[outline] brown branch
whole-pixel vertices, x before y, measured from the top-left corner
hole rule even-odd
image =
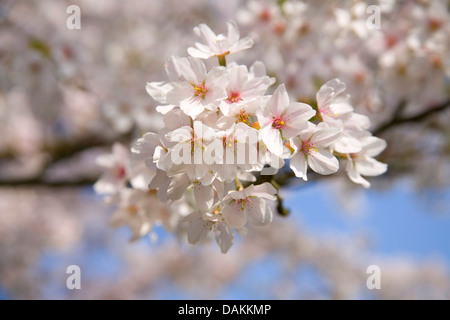
[[[78,187],[92,185],[96,181],[93,179],[85,178],[78,180],[46,181],[44,178],[47,169],[57,162],[70,158],[84,151],[94,147],[110,147],[114,140],[105,141],[98,137],[86,137],[73,141],[69,141],[61,142],[55,145],[44,148],[44,151],[50,155],[50,160],[39,174],[30,178],[14,180],[0,180],[0,186],[35,186],[39,185],[51,187]],[[440,104],[435,105],[415,115],[407,117],[402,117],[401,115],[406,103],[401,102],[398,106],[391,120],[381,125],[373,131],[373,135],[379,135],[394,127],[408,123],[416,123],[425,120],[432,115],[443,111],[450,107],[450,99]],[[267,182],[275,183],[280,187],[290,184],[295,176],[291,170],[282,170],[273,176],[258,176],[256,184]],[[288,212],[284,210],[281,197],[278,202],[280,214],[284,215]],[[118,140],[126,141],[131,138],[131,132],[118,138]],[[316,180],[317,177],[312,172],[309,174],[310,180]]]
[[[428,117],[432,115],[443,111],[450,107],[450,98],[442,103],[432,106],[421,112],[415,115],[407,117],[401,117],[401,114],[404,108],[405,102],[401,101],[394,115],[389,121],[381,125],[373,131],[373,134],[377,136],[394,127],[408,123],[417,123],[427,119]]]
[[[130,132],[121,136],[114,137],[114,139],[107,139],[96,136],[86,136],[82,138],[78,138],[71,141],[60,141],[52,145],[44,146],[42,152],[48,154],[49,158],[47,162],[43,166],[36,174],[30,177],[22,178],[0,178],[0,186],[38,186],[38,185],[50,187],[79,187],[91,185],[97,181],[93,178],[82,178],[78,179],[72,178],[61,180],[53,181],[45,179],[48,169],[57,163],[74,157],[90,149],[100,147],[110,148],[113,143],[117,141],[123,142],[131,140],[131,130]],[[0,159],[7,159],[14,160],[14,155],[8,154],[0,155]]]
[[[96,182],[96,179],[90,178],[85,178],[77,180],[70,180],[50,181],[44,180],[39,177],[35,178],[23,179],[0,180],[0,187],[33,187],[38,186],[55,188],[68,187],[73,187],[71,188],[80,187],[86,187],[92,185]]]

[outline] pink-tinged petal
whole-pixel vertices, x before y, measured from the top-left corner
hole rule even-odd
[[[331,100],[335,98],[339,95],[345,91],[346,87],[345,83],[338,79],[332,79],[325,83],[319,90],[316,95],[317,100],[319,108],[323,107],[328,104]]]
[[[289,105],[289,97],[285,87],[282,83],[275,91],[270,99],[269,99],[265,108],[268,111],[274,116],[279,116],[283,114],[285,112]]]
[[[381,175],[387,171],[387,164],[382,163],[372,158],[368,157],[364,157],[362,158],[358,158],[354,160],[355,164],[354,164],[356,168],[361,175],[368,176],[376,176]]]
[[[128,162],[129,154],[130,154],[130,150],[121,144],[117,142],[113,144],[112,151],[114,155],[115,155],[119,162],[124,163]]]
[[[320,149],[316,152],[312,152],[307,158],[307,161],[312,170],[320,174],[324,175],[328,175],[336,172],[339,168],[339,163],[336,157],[325,149]]]
[[[95,161],[98,166],[111,169],[115,167],[117,164],[117,159],[111,154],[105,154],[97,157]]]
[[[225,200],[229,198],[236,200],[243,199],[247,196],[244,193],[244,191],[230,191],[228,194],[226,199],[223,200]],[[252,186],[250,186],[245,189],[247,189]]]
[[[342,130],[338,127],[331,127],[326,124],[327,123],[322,122],[317,126],[316,131],[312,136],[310,140],[313,144],[316,144],[321,146],[322,147],[327,147],[335,142],[340,138]]]
[[[234,233],[233,231],[227,224],[223,223],[219,223],[216,228],[215,231],[215,235],[216,241],[221,250],[221,253],[226,254],[232,246],[234,242]]]
[[[273,201],[274,201],[278,198],[274,195],[278,194],[276,189],[271,183],[265,182],[265,183],[258,185],[256,185],[253,192],[252,191],[252,196],[263,198]]]
[[[307,162],[305,156],[303,153],[304,152],[300,152],[296,154],[291,158],[289,166],[293,171],[296,176],[300,178],[303,178],[304,181],[307,181]]]
[[[124,187],[124,184],[125,180],[121,179],[120,179],[115,175],[108,172],[104,174],[103,174],[99,180],[95,183],[93,187],[96,193],[101,194],[112,194],[117,192],[121,190],[120,189]]]
[[[361,184],[364,188],[368,188],[370,187],[370,183],[360,175],[356,168],[355,168],[353,160],[349,159],[347,162],[346,169],[347,174],[350,180],[355,183],[357,184]]]
[[[269,151],[278,156],[282,156],[284,152],[284,147],[280,131],[276,129],[274,129],[270,126],[266,126],[266,127],[260,129],[260,136],[263,141],[266,145]]]
[[[273,218],[272,212],[263,199],[252,197],[246,204],[246,208],[247,218],[249,223],[256,226],[260,226],[265,225],[271,222]]]
[[[232,202],[224,206],[222,213],[224,217],[226,222],[231,226],[235,228],[241,228],[246,224],[247,218],[246,218],[244,210],[241,210],[241,204],[237,202],[233,201]]]
[[[272,124],[272,117],[265,112],[261,112],[261,110],[258,110],[256,113],[257,118],[260,126],[261,128],[271,126]]]

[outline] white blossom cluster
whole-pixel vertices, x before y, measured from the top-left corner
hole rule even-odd
[[[253,46],[253,39],[241,38],[235,22],[228,22],[228,33],[216,35],[207,25],[202,24],[193,29],[199,41],[188,49],[189,57],[170,56],[165,66],[169,81],[148,83],[146,88],[151,97],[160,104],[156,109],[164,118],[164,128],[157,133],[147,132],[132,145],[130,158],[125,147],[115,144],[113,155],[99,157],[99,164],[108,169],[95,186],[97,192],[111,194],[110,201],[120,206],[114,220],[131,225],[135,239],[151,231],[153,225],[167,218],[161,217],[161,210],[155,210],[148,199],[156,194],[160,201],[174,204],[172,222],[185,224],[189,243],[195,244],[212,231],[222,252],[226,253],[234,243],[234,230],[240,234],[246,234],[248,225],[259,226],[268,224],[273,218],[271,203],[277,200],[277,189],[269,182],[255,184],[255,173],[264,175],[273,174],[287,162],[297,177],[306,181],[308,168],[321,175],[328,175],[338,172],[340,159],[346,161],[345,170],[352,181],[368,188],[371,184],[361,176],[376,176],[384,173],[388,167],[374,159],[386,146],[385,141],[372,135],[368,130],[370,122],[366,116],[356,113],[350,103],[345,84],[337,78],[322,85],[316,96],[317,103],[314,108],[308,104],[291,100],[284,85],[278,85],[271,96],[267,91],[275,83],[275,79],[267,76],[264,64],[256,60],[250,67],[227,61],[228,56]]]

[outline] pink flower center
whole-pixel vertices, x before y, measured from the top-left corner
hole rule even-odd
[[[116,174],[119,179],[124,179],[126,176],[126,168],[122,165],[118,167],[117,170]]]
[[[246,199],[237,199],[235,203],[235,204],[238,208],[240,205],[240,209],[242,212],[245,208],[246,203],[252,204],[251,203],[251,199],[248,197],[244,198]]]
[[[284,120],[282,116],[276,116],[278,117],[274,117],[272,121],[272,127],[275,129],[281,129],[285,128],[286,124],[285,118]]]
[[[317,153],[318,151],[318,150],[315,145],[308,140],[304,140],[302,143],[301,148],[300,148],[303,153],[307,155],[311,155],[313,153]]]
[[[208,90],[207,89],[205,86],[205,85],[204,81],[203,83],[195,84],[191,83],[194,89],[194,96],[200,97],[203,99],[205,99],[206,94]]]
[[[242,101],[241,92],[237,91],[231,91],[228,96],[227,101],[231,103],[236,103]]]

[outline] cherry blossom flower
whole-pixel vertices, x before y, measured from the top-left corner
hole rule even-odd
[[[238,229],[243,228],[247,221],[251,224],[259,226],[264,225],[272,221],[273,216],[270,207],[264,199],[274,201],[277,199],[275,195],[277,191],[271,184],[266,182],[260,185],[252,185],[240,191],[230,191],[223,201],[224,205],[223,211],[223,215],[228,224],[233,227]]]
[[[241,51],[253,47],[253,41],[251,38],[247,37],[240,39],[240,34],[237,26],[235,22],[231,21],[227,23],[228,29],[228,33],[226,36],[222,34],[216,35],[206,24],[201,24],[193,29],[200,42],[195,43],[196,48],[192,47],[188,47],[188,53],[193,57],[203,59],[207,59],[214,56],[223,57],[229,54]]]
[[[328,147],[334,142],[340,138],[341,130],[336,127],[330,127],[325,123],[321,122],[319,125],[309,124],[309,128],[303,131],[297,136],[290,140],[290,144],[294,151],[290,160],[290,167],[294,172],[297,177],[303,178],[303,180],[307,181],[307,165],[314,171],[323,175],[328,175],[334,173],[338,170],[339,166],[337,158],[329,151]]]
[[[119,143],[114,143],[111,154],[100,155],[97,159],[97,164],[106,169],[106,170],[99,180],[94,185],[94,190],[100,194],[112,194],[116,193],[125,186],[127,180],[130,176],[129,150]]]
[[[219,209],[215,208],[212,213],[208,212],[205,213],[195,212],[186,217],[185,219],[188,223],[187,239],[190,244],[195,244],[205,238],[209,232],[214,231],[216,241],[221,250],[225,255],[234,243],[234,231],[225,221]]]
[[[286,151],[287,148],[284,147],[283,139],[289,139],[293,137],[308,126],[308,120],[314,116],[315,112],[310,106],[304,103],[294,102],[289,102],[289,97],[284,85],[280,85],[269,100],[263,110],[258,112],[257,115],[260,127],[260,134],[263,141],[271,152],[278,156],[282,156]]]
[[[346,169],[347,174],[351,181],[361,185],[366,188],[370,188],[370,183],[361,176],[377,176],[385,173],[387,169],[387,165],[378,161],[373,158],[381,153],[387,146],[385,140],[371,136],[367,136],[361,139],[362,145],[362,151],[354,154],[348,154],[348,159]]]
[[[156,101],[169,104],[166,108],[162,108],[162,112],[167,112],[173,109],[173,105],[179,105],[181,109],[188,115],[195,118],[207,108],[211,110],[217,109],[212,104],[217,101],[227,97],[226,88],[228,84],[228,74],[223,67],[214,67],[208,73],[205,65],[201,60],[193,58],[179,58],[172,56],[169,60],[166,69],[170,78],[176,81],[169,83],[161,83],[159,82],[147,84],[147,91]]]

